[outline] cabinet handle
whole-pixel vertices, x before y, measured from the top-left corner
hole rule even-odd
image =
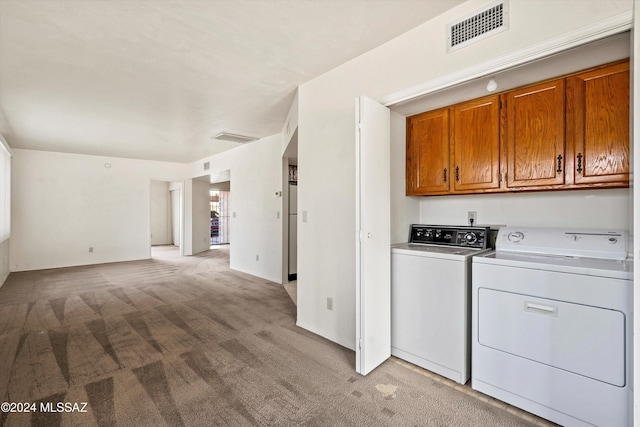
[[[444,168],[443,173],[443,179],[446,184],[447,181],[447,168]]]
[[[577,171],[578,173],[582,173],[582,160],[583,156],[580,152],[577,156]]]
[[[459,182],[459,168],[460,167],[456,166],[455,174],[455,178],[456,182]]]
[[[562,161],[563,157],[562,155],[558,155],[557,160],[558,163],[557,168],[557,172],[560,173],[562,172]]]

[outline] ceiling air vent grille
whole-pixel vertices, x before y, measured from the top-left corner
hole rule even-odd
[[[473,14],[455,22],[447,25],[447,51],[450,52],[461,48],[508,29],[508,2],[503,0]]]
[[[246,143],[254,141],[258,139],[254,137],[237,134],[226,132],[221,132],[211,138],[214,139],[233,142],[240,143]]]
[[[204,171],[208,171],[210,168],[210,162],[208,161],[206,162],[204,162],[203,167]]]

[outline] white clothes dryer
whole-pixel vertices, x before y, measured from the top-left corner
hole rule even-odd
[[[504,227],[500,229],[496,242],[496,251],[473,258],[472,303],[472,388],[564,426],[630,426],[632,422],[632,262],[628,258],[628,232],[621,230],[583,230]]]

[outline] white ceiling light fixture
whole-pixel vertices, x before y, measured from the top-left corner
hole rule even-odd
[[[486,90],[489,92],[494,92],[497,88],[497,83],[494,77],[492,77],[489,81],[486,87]]]
[[[230,133],[226,132],[221,132],[210,138],[217,140],[228,141],[238,143],[248,143],[256,140],[260,138],[258,138],[237,134]]]

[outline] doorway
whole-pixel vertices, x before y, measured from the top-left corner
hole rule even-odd
[[[211,212],[210,223],[210,245],[213,246],[229,244],[229,213],[230,191],[217,189],[210,189],[210,208]]]
[[[156,257],[160,253],[171,251],[182,255],[181,247],[182,245],[182,209],[181,192],[182,184],[178,182],[151,180],[150,203],[150,257]]]

